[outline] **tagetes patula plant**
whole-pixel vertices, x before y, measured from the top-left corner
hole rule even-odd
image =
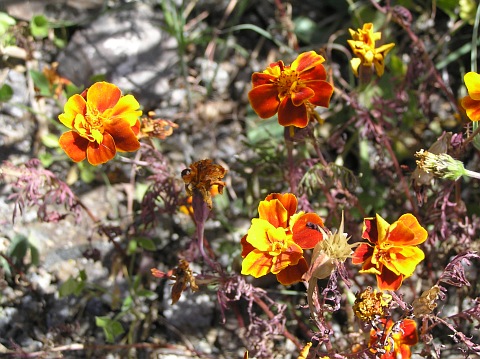
[[[385,58],[388,53],[395,45],[394,43],[386,44],[376,48],[375,42],[381,39],[381,32],[373,32],[373,23],[365,23],[362,29],[352,30],[354,29],[349,29],[352,39],[347,41],[351,48],[355,57],[351,59],[351,66],[354,73],[357,78],[362,68],[371,71],[372,66],[374,67],[377,75],[382,76],[384,72],[385,62]]]
[[[308,269],[308,265],[302,250],[314,248],[317,243],[323,239],[322,233],[312,227],[316,226],[323,227],[323,220],[315,213],[296,212],[297,208],[297,198],[291,193],[282,194],[274,193],[268,195],[265,200],[260,202],[258,209],[259,218],[254,218],[246,236],[241,239],[243,260],[241,273],[245,275],[251,275],[256,278],[272,273],[276,275],[277,279],[281,284],[288,285],[301,281],[303,275]]]
[[[383,331],[372,329],[370,333],[370,347],[375,345],[378,349],[378,340],[383,344],[382,352],[381,350],[376,351],[376,357],[380,359],[407,359],[411,358],[411,347],[418,343],[418,339],[417,326],[415,321],[411,319],[405,319],[399,322],[395,322],[390,319],[381,318],[380,320],[384,327]]]
[[[480,74],[473,72],[469,72],[464,75],[464,81],[468,91],[468,95],[462,98],[461,103],[462,106],[465,110],[468,117],[471,121],[480,121]]]
[[[281,60],[270,64],[264,72],[255,72],[252,76],[252,89],[248,94],[249,101],[255,112],[263,119],[269,118],[278,113],[278,123],[283,126],[294,126],[300,128],[306,127],[310,118],[315,117],[314,108],[317,106],[328,107],[333,91],[333,86],[328,82],[325,69],[322,63],[326,60],[314,51],[301,53],[290,66],[286,66]]]
[[[362,237],[368,241],[367,243],[361,243],[354,252],[352,259],[352,264],[362,264],[362,268],[359,273],[371,273],[376,275],[377,281],[377,285],[380,290],[397,290],[401,286],[404,279],[412,275],[416,267],[424,258],[424,254],[422,250],[416,246],[422,243],[427,239],[428,233],[419,223],[415,216],[411,214],[404,214],[398,220],[391,224],[385,221],[378,213],[375,217],[364,219],[363,233]]]
[[[136,151],[140,146],[137,136],[139,129],[139,117],[143,113],[139,109],[140,105],[132,95],[123,96],[119,88],[113,84],[105,82],[97,82],[80,94],[76,94],[69,98],[64,107],[64,113],[59,115],[59,120],[71,130],[63,134],[59,140],[59,145],[74,162],[80,162],[86,158],[91,165],[99,165],[112,159],[117,151],[124,152]]]

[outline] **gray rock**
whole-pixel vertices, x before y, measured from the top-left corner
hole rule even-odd
[[[61,75],[73,81],[76,85],[85,87],[91,84],[91,77],[95,75],[105,75],[107,81],[114,83],[124,91],[143,94],[139,101],[145,106],[152,106],[159,103],[169,90],[169,80],[178,76],[178,68],[177,43],[175,39],[162,29],[161,15],[148,5],[140,3],[136,3],[117,11],[109,11],[90,24],[88,28],[76,32],[66,48],[57,59],[60,65],[58,70]]]

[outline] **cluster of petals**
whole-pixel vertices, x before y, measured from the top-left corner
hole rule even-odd
[[[64,107],[64,113],[59,115],[59,120],[71,130],[63,134],[59,140],[60,146],[74,162],[80,162],[86,158],[91,165],[99,165],[112,159],[117,151],[126,152],[136,151],[140,146],[137,136],[139,129],[139,116],[143,113],[139,109],[140,105],[132,95],[123,96],[119,88],[113,84],[105,82],[97,82],[80,94],[76,94],[69,98]]]
[[[351,59],[351,66],[356,77],[358,77],[359,67],[363,66],[370,69],[373,65],[378,76],[382,76],[384,72],[385,62],[385,58],[387,54],[395,45],[394,43],[385,44],[375,49],[375,42],[381,39],[381,33],[373,31],[373,23],[365,23],[362,29],[352,30],[354,29],[349,29],[352,39],[347,41],[350,46],[351,47],[355,57]]]
[[[377,357],[380,359],[407,359],[411,358],[411,347],[418,343],[418,339],[417,326],[415,321],[411,319],[405,319],[396,323],[390,319],[381,318],[380,320],[384,327],[383,333],[379,333],[376,329],[372,329],[370,333],[370,345],[372,346],[380,340],[384,343],[382,350],[382,354],[377,353]]]
[[[468,92],[468,95],[462,98],[461,103],[462,106],[465,110],[467,115],[471,121],[480,121],[480,74],[473,72],[469,72],[465,74],[464,79]]]
[[[412,275],[416,267],[424,258],[424,254],[422,250],[416,246],[422,243],[427,239],[428,233],[419,223],[415,216],[409,213],[401,216],[398,220],[391,224],[387,223],[382,217],[377,214],[376,217],[364,219],[363,233],[362,237],[369,242],[359,244],[354,253],[352,259],[352,264],[363,264],[360,273],[372,273],[376,275],[378,288],[382,290],[396,290],[401,286],[404,279]]]
[[[301,281],[303,275],[309,268],[304,256],[303,250],[312,248],[324,238],[316,226],[323,227],[323,222],[317,214],[301,212],[296,213],[297,207],[297,198],[291,193],[282,194],[274,193],[268,195],[265,200],[260,202],[258,209],[259,218],[254,218],[246,236],[242,237],[242,274],[251,275],[256,278],[272,273],[276,275],[278,282],[287,285]]]
[[[286,66],[282,61],[272,63],[262,72],[254,72],[252,76],[252,89],[248,95],[250,103],[255,112],[263,119],[269,118],[278,113],[278,121],[280,125],[285,126],[306,127],[309,121],[309,113],[315,106],[328,107],[333,91],[333,86],[328,82],[325,69],[322,63],[326,60],[314,51],[301,53],[290,66]]]

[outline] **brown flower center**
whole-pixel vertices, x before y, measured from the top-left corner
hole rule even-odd
[[[296,92],[300,78],[298,73],[290,68],[285,68],[280,75],[277,81],[279,96],[280,99],[282,99],[286,96],[290,96],[292,92]]]

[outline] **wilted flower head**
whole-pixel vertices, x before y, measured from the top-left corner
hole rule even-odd
[[[365,23],[362,29],[352,30],[354,29],[349,29],[352,39],[347,41],[356,57],[351,59],[351,66],[356,77],[358,77],[360,65],[364,69],[371,71],[373,65],[378,76],[382,76],[384,72],[385,62],[385,58],[387,54],[395,45],[394,43],[385,44],[375,49],[375,42],[381,39],[381,32],[373,32],[373,23]]]
[[[422,149],[414,155],[419,159],[416,162],[418,167],[424,171],[432,174],[436,177],[455,181],[464,175],[467,175],[467,172],[462,162],[454,159],[446,153],[436,154],[426,151]]]
[[[383,317],[387,308],[392,300],[392,296],[388,294],[381,291],[374,289],[373,291],[371,287],[367,287],[364,291],[357,294],[355,302],[353,308],[354,313],[357,317],[363,321],[370,321],[378,317]]]
[[[155,112],[149,110],[148,117],[143,117],[141,120],[140,132],[139,137],[152,137],[162,139],[162,140],[169,136],[173,133],[173,129],[178,127],[178,125],[171,121],[165,119],[155,118]]]
[[[390,319],[381,318],[381,322],[384,326],[383,331],[378,329],[372,329],[370,333],[370,345],[375,353],[377,358],[382,359],[409,359],[411,356],[411,347],[418,343],[418,336],[416,322],[411,319],[405,319],[398,322],[395,322]],[[380,349],[374,349],[373,347],[378,348]]]
[[[94,165],[102,164],[112,159],[118,151],[127,152],[136,151],[140,146],[137,136],[139,125],[138,117],[142,114],[139,103],[132,95],[122,96],[121,91],[113,84],[105,82],[97,82],[87,89],[80,95],[76,94],[69,98],[64,108],[64,112],[59,117],[59,121],[72,130],[63,134],[59,140],[59,145],[73,161],[78,162],[87,158],[88,162]]]
[[[282,60],[271,64],[262,72],[255,72],[252,76],[252,89],[248,94],[250,103],[255,112],[262,118],[269,118],[278,113],[278,121],[280,125],[285,126],[306,127],[314,111],[315,106],[328,107],[333,91],[333,86],[326,79],[326,71],[322,64],[326,60],[321,56],[312,51],[299,55],[295,61],[289,66],[284,65]]]
[[[440,292],[440,287],[436,285],[431,288],[423,292],[420,298],[415,299],[412,304],[413,308],[413,312],[415,316],[430,314],[437,306],[435,302]]]
[[[421,226],[416,218],[411,214],[404,214],[398,220],[391,224],[387,223],[382,217],[377,214],[375,218],[365,218],[364,222],[362,238],[366,239],[369,243],[361,243],[354,252],[352,260],[352,264],[363,264],[360,273],[371,273],[376,275],[379,289],[384,290],[396,290],[401,286],[404,279],[412,275],[416,267],[424,258],[424,252],[416,246],[426,241],[428,235],[427,231]]]
[[[317,214],[300,212],[296,214],[297,204],[297,198],[291,193],[282,194],[274,193],[267,196],[265,200],[260,202],[258,209],[259,218],[254,218],[246,236],[242,237],[242,274],[251,275],[257,278],[272,273],[276,275],[278,281],[285,285],[292,284],[300,281],[308,266],[303,254],[303,250],[312,248],[323,239],[322,233],[311,227],[316,226],[323,227],[323,222]]]
[[[211,194],[212,186],[216,185],[218,189],[218,193],[222,194],[225,182],[221,181],[228,171],[220,165],[213,164],[211,159],[204,159],[196,162],[190,165],[189,168],[183,170],[181,174],[185,184],[185,188],[188,196],[193,196],[195,191],[199,192],[210,210],[212,207],[212,196]]]

